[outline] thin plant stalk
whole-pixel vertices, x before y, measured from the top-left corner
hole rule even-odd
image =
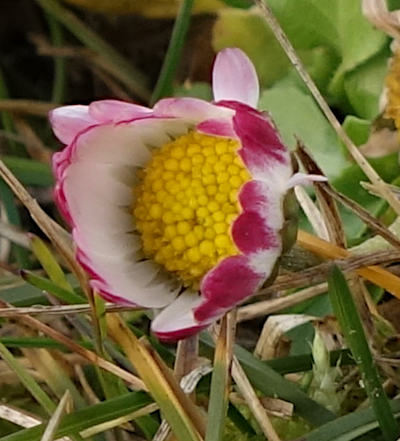
[[[174,25],[168,48],[155,88],[151,97],[151,106],[161,98],[172,94],[172,84],[174,77],[182,52],[186,36],[190,21],[191,11],[194,1],[195,0],[183,0]]]

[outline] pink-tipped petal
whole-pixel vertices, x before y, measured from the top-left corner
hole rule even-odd
[[[256,213],[262,218],[269,228],[278,231],[282,228],[283,222],[283,216],[281,204],[282,193],[278,192],[273,183],[267,183],[263,181],[256,180],[252,180],[245,183],[240,190],[239,195],[239,202],[244,212],[251,212]]]
[[[207,135],[226,137],[235,138],[236,135],[233,129],[232,120],[230,119],[209,119],[204,121],[197,125],[196,129],[201,132]]]
[[[126,102],[111,99],[107,100],[102,100],[93,102],[89,106],[89,113],[92,118],[101,123],[107,123],[125,121],[131,121],[135,119],[148,117],[152,115],[152,110],[146,107]]]
[[[228,48],[219,52],[214,63],[212,83],[214,96],[215,101],[228,100],[237,101],[248,105],[254,108],[257,107],[259,96],[259,84],[257,74],[253,64],[244,52],[236,48]]]
[[[278,193],[287,190],[287,183],[293,172],[288,151],[280,139],[277,131],[266,115],[242,103],[227,101],[217,103],[224,107],[228,107],[235,110],[235,115],[233,118],[233,125],[236,135],[239,139],[242,147],[239,151],[239,154],[254,178],[270,183],[273,183]]]
[[[221,107],[197,98],[180,97],[182,98],[167,98],[160,101],[154,106],[154,116],[160,117],[183,118],[195,124],[208,119],[231,118],[235,113],[230,109]]]
[[[280,246],[276,233],[270,228],[268,226],[265,219],[259,214],[255,212],[243,212],[234,222],[232,228],[232,237],[235,244],[241,252],[245,254],[256,253],[265,249],[276,248]]]
[[[91,117],[89,113],[88,106],[80,105],[72,105],[56,108],[49,113],[49,118],[54,132],[58,139],[65,144],[70,144],[78,134],[89,127],[97,124],[96,120]]]
[[[240,190],[239,195],[239,200],[240,204],[244,211],[261,212],[265,213],[268,208],[269,200],[269,189],[267,184],[261,181],[252,180],[245,183]]]
[[[194,317],[193,310],[200,304],[202,300],[198,293],[190,291],[184,291],[181,295],[162,311],[158,314],[152,322],[151,329],[154,334],[161,340],[167,342],[171,341],[171,342],[186,338],[195,334],[209,325],[207,324],[199,324]]]
[[[207,273],[203,279],[201,285],[201,292],[204,299],[202,303],[195,309],[194,314],[195,319],[199,322],[208,322],[220,316],[226,311],[232,308],[254,293],[260,285],[264,278],[264,274],[257,273],[251,266],[248,257],[241,255],[228,257],[223,260],[214,268]]]

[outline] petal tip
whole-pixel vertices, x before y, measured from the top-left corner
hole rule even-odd
[[[247,55],[241,49],[235,48],[227,48],[220,51],[216,57],[213,70],[213,90],[215,101],[230,100],[241,102],[255,108],[257,107],[259,96],[259,83],[255,67]]]

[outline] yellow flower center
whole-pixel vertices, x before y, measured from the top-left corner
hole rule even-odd
[[[201,277],[223,258],[238,253],[230,234],[231,223],[238,216],[240,209],[237,199],[239,189],[250,177],[237,153],[240,144],[235,140],[205,135],[192,131],[187,134],[179,137],[156,151],[142,173],[140,183],[134,188],[136,201],[133,212],[137,229],[141,235],[144,254],[180,277],[186,286],[197,287]]]

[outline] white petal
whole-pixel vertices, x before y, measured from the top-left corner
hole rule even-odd
[[[226,100],[231,100],[240,102],[256,108],[259,97],[259,84],[257,74],[253,64],[244,52],[236,48],[228,48],[219,52],[214,63],[213,74],[213,81],[212,81],[214,97],[215,101]]]
[[[195,319],[193,315],[193,310],[202,303],[202,298],[198,293],[188,290],[179,295],[179,297],[167,307],[160,312],[152,322],[152,330],[157,334],[180,332],[185,329],[198,326],[199,324]]]

